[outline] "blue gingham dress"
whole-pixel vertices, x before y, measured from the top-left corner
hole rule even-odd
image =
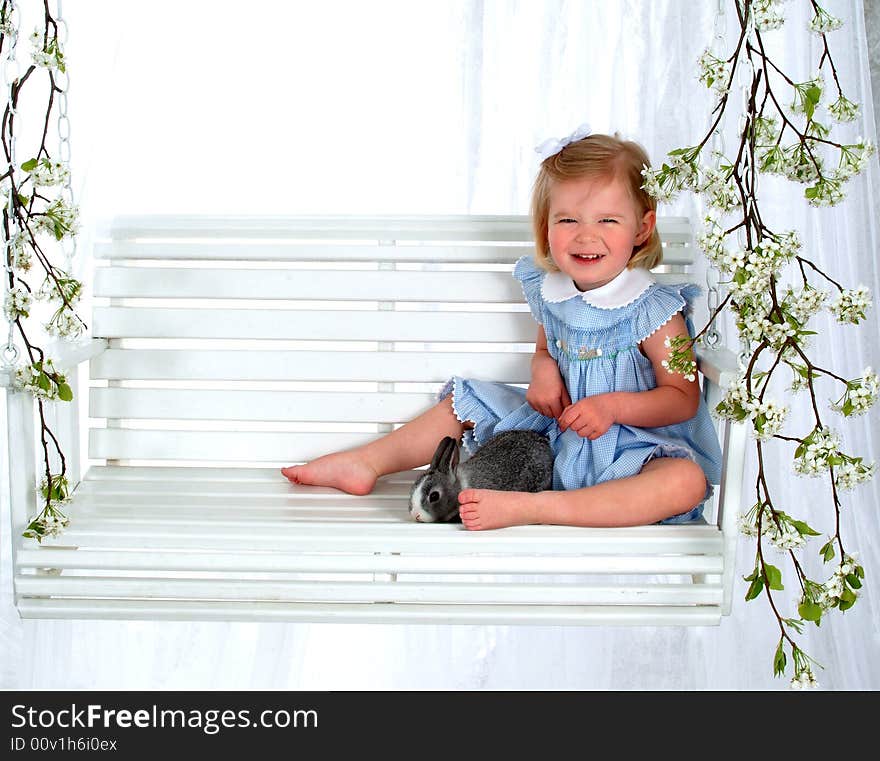
[[[555,457],[553,484],[555,490],[577,489],[637,474],[647,461],[659,456],[685,457],[698,462],[707,477],[706,499],[713,493],[711,485],[720,483],[721,459],[720,445],[705,402],[701,397],[697,415],[688,421],[652,429],[614,423],[606,433],[592,441],[570,429],[560,433],[558,422],[535,411],[525,400],[525,389],[503,383],[453,376],[438,394],[438,401],[453,392],[453,406],[459,421],[472,421],[476,427],[465,431],[463,445],[470,455],[497,433],[514,429],[531,429],[548,436]],[[652,363],[639,350],[637,345],[676,314],[682,311],[690,335],[695,335],[691,316],[693,300],[700,294],[700,288],[694,284],[662,285],[654,282],[631,303],[615,308],[599,308],[576,296],[554,303],[543,298],[542,285],[546,272],[537,266],[530,255],[518,260],[513,275],[520,281],[533,317],[544,326],[549,354],[556,360],[573,403],[585,397],[613,391],[635,392],[651,390],[657,386]],[[702,513],[702,503],[686,513],[666,519],[662,523],[679,523],[697,519]]]

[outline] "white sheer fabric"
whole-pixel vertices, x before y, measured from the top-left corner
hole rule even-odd
[[[712,38],[715,4],[675,0],[555,0],[539,3],[508,0],[285,3],[179,2],[125,3],[98,0],[64,5],[69,23],[74,174],[84,214],[83,249],[96,219],[118,213],[525,213],[536,161],[533,146],[587,121],[598,131],[617,131],[642,142],[656,163],[668,150],[700,140],[709,124],[710,94],[696,81],[696,59]],[[744,603],[745,586],[738,579],[732,614],[717,628],[288,625],[19,621],[10,603],[8,542],[4,541],[0,687],[52,689],[782,689],[788,680],[773,680],[771,658],[780,633],[764,599]],[[806,631],[801,643],[826,668],[816,673],[824,689],[880,688],[877,481],[844,495],[842,530],[867,569],[867,592],[854,608]],[[866,174],[852,181],[845,204],[818,212],[806,206],[794,184],[765,180],[764,218],[773,228],[801,230],[809,255],[843,284],[878,288],[878,167],[875,159]],[[826,4],[848,24],[829,38],[846,94],[867,106],[852,133],[875,137],[861,0],[838,0]],[[863,328],[845,328],[819,318],[815,343],[820,362],[851,378],[879,363],[876,307]],[[824,534],[832,530],[825,482],[790,477],[790,450],[768,446],[767,468],[782,507],[804,518]],[[787,24],[766,37],[786,70],[806,80],[818,58],[819,39],[806,34],[807,4],[786,4]],[[846,449],[876,460],[876,413],[841,424],[826,409],[822,416],[844,431]],[[688,194],[662,211],[700,218],[699,202]],[[811,425],[802,397],[792,403],[791,431],[808,431]],[[754,561],[751,541],[739,542],[738,577],[750,573]],[[754,496],[755,464],[746,469],[745,500]],[[814,548],[805,565],[818,573]],[[829,383],[819,400],[838,393]],[[736,335],[728,320],[727,343]]]

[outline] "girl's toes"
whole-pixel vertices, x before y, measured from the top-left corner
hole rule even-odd
[[[472,503],[477,501],[478,494],[477,490],[473,489],[465,489],[459,493],[458,498],[459,504]]]

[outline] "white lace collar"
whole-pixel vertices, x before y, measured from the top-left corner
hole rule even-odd
[[[625,306],[633,302],[654,283],[655,279],[649,271],[641,267],[637,267],[630,269],[625,269],[607,284],[591,290],[580,291],[572,279],[562,272],[550,272],[545,275],[541,289],[543,298],[546,302],[558,303],[579,295],[586,303],[596,307],[606,309],[613,309]]]

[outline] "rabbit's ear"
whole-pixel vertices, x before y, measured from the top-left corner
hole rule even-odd
[[[433,471],[444,473],[450,472],[450,464],[454,455],[457,462],[457,449],[455,440],[451,437],[446,436],[442,439],[436,450],[429,468]]]
[[[453,439],[453,445],[451,453],[451,458],[450,460],[449,471],[454,474],[459,464],[460,456],[460,441]]]

